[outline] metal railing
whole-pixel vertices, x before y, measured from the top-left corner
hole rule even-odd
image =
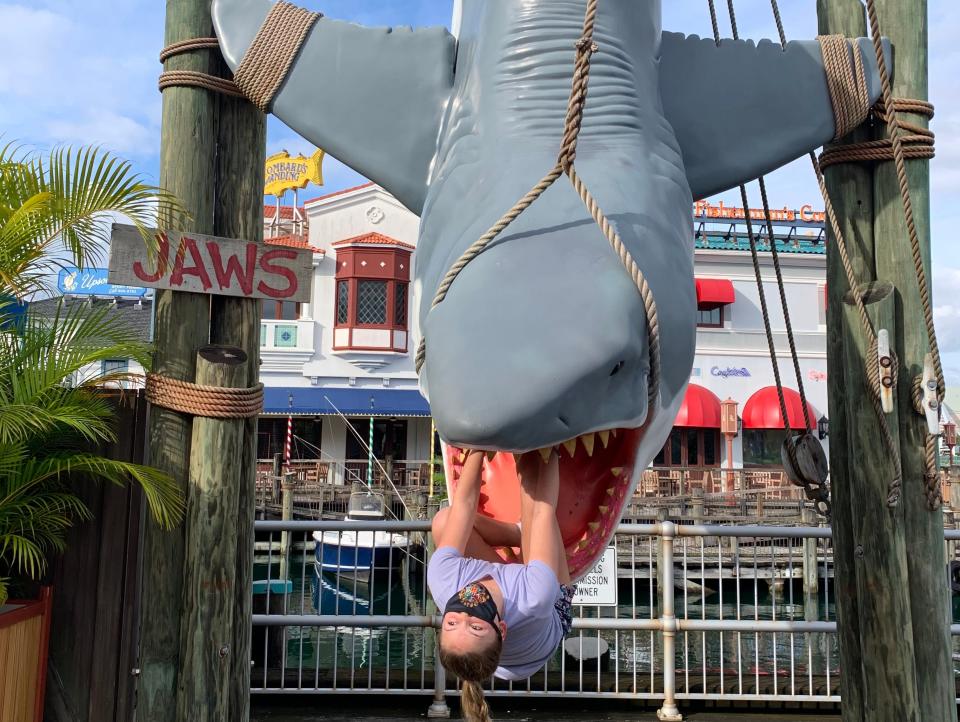
[[[523,683],[491,682],[488,695],[564,696],[660,700],[662,719],[679,719],[678,700],[839,702],[839,653],[832,595],[833,560],[829,528],[675,524],[668,521],[656,524],[622,524],[616,533],[618,603],[614,606],[575,605],[574,633],[539,672]],[[255,600],[253,693],[298,694],[434,694],[433,714],[442,715],[449,690],[436,656],[437,611],[425,588],[430,525],[426,522],[306,522],[257,522],[257,578],[271,582]],[[291,583],[276,583],[282,549],[292,556],[287,567]],[[374,561],[362,557],[367,550],[377,550]]]

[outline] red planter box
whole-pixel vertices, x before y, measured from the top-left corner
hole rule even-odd
[[[0,722],[42,722],[48,652],[52,599],[51,588],[43,587],[39,600],[10,600],[0,608]]]

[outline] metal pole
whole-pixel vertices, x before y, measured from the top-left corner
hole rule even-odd
[[[429,492],[428,496],[432,499],[434,492],[434,475],[435,441],[435,424],[431,416],[431,418],[429,452]]]
[[[675,637],[678,627],[674,609],[674,584],[673,543],[675,536],[675,525],[669,521],[664,521],[659,525],[661,532],[660,578],[662,606],[661,611],[661,621],[663,637],[663,684],[664,700],[662,706],[657,712],[657,718],[663,722],[682,722],[683,718],[676,705],[676,684],[675,675],[676,655],[675,651],[676,643]]]
[[[445,669],[440,660],[440,649],[438,638],[434,646],[435,651],[434,668],[434,698],[427,712],[427,717],[433,719],[449,719],[451,715],[449,706],[446,701],[445,692],[446,683],[445,674]]]
[[[371,415],[369,421],[368,444],[367,443],[368,453],[368,464],[366,477],[366,481],[368,489],[372,488],[372,472],[374,456],[373,448],[374,440],[374,418],[371,412]],[[372,411],[375,403],[371,397],[370,405]]]

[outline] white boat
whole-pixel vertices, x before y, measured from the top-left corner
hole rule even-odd
[[[316,544],[315,552],[317,569],[349,579],[354,579],[359,582],[368,582],[373,575],[387,573],[400,567],[409,545],[408,535],[381,531],[317,531],[312,534]],[[375,521],[385,519],[383,497],[369,492],[351,494],[346,521]]]

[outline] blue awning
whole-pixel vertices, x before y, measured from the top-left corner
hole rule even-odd
[[[346,416],[363,416],[430,417],[428,401],[415,389],[329,388],[266,387],[263,415],[335,415],[339,412]]]

